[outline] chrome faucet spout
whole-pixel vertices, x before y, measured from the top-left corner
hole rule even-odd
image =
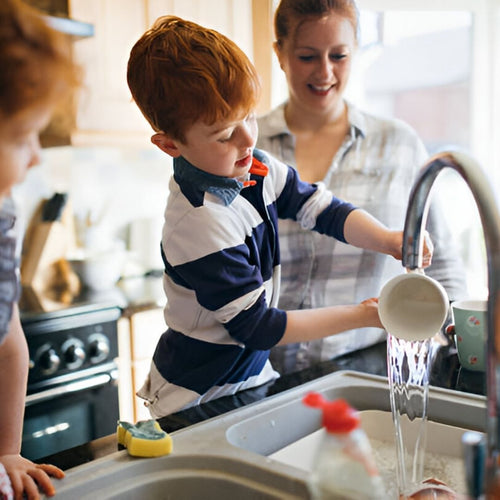
[[[499,399],[500,377],[500,216],[494,193],[486,176],[478,163],[466,154],[452,151],[440,153],[430,158],[422,170],[411,192],[406,216],[403,243],[403,265],[410,269],[422,268],[422,251],[425,225],[430,202],[430,194],[436,179],[445,168],[452,168],[463,178],[472,193],[478,208],[484,234],[488,271],[488,297],[486,361],[487,420],[484,425],[487,435],[487,451],[485,477],[486,484],[485,491],[490,492],[498,480],[500,449],[500,428],[498,420],[500,413]]]

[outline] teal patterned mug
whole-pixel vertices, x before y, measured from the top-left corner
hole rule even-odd
[[[487,300],[465,300],[452,303],[452,309],[455,333],[455,341],[459,359],[461,366],[467,369],[475,371],[485,371],[485,349],[487,325]]]

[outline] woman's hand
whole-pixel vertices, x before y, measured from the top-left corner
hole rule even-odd
[[[39,500],[40,496],[39,489],[49,496],[55,495],[55,489],[49,476],[61,479],[65,476],[64,472],[56,466],[47,464],[36,464],[18,455],[2,455],[0,460],[9,476],[14,494],[16,500],[26,498],[29,500]]]

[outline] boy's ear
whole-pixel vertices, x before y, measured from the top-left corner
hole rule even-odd
[[[171,138],[163,132],[155,133],[151,138],[151,142],[163,151],[174,158],[179,157],[181,154],[176,144],[176,141]]]

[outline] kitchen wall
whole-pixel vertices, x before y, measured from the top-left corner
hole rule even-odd
[[[171,158],[152,145],[143,148],[119,146],[99,146],[79,147],[69,146],[43,149],[41,164],[30,171],[24,183],[15,189],[14,195],[21,212],[23,223],[27,223],[41,200],[52,196],[53,192],[67,192],[74,212],[76,228],[82,242],[86,230],[90,227],[98,231],[103,245],[102,237],[110,242],[121,241],[137,254],[130,254],[131,260],[147,270],[162,267],[159,252],[162,218],[168,194],[168,183],[172,167]]]

